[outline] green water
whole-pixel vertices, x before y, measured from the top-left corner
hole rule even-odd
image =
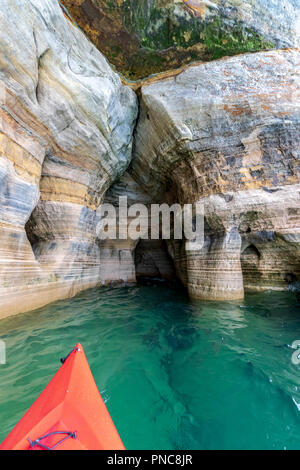
[[[96,382],[127,449],[300,449],[300,414],[293,400],[300,402],[300,367],[291,363],[292,349],[287,346],[300,337],[300,310],[293,293],[268,293],[247,295],[245,302],[191,303],[180,290],[157,286],[129,288],[103,288],[88,291],[71,300],[61,301],[41,310],[0,321],[0,339],[6,340],[8,364],[0,366],[0,441],[4,438],[43,389],[59,367],[59,358],[63,356],[79,341],[83,344]]]

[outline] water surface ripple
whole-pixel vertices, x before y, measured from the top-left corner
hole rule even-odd
[[[82,343],[98,386],[127,449],[300,449],[300,412],[294,402],[300,403],[300,367],[291,363],[292,350],[288,345],[300,337],[300,308],[293,293],[278,293],[248,294],[244,302],[190,302],[181,290],[157,286],[140,286],[128,288],[105,288],[89,290],[70,300],[61,301],[34,312],[0,321],[0,337],[7,345],[7,364],[0,366],[0,441],[4,438],[40,393],[59,367],[59,360],[78,342]]]

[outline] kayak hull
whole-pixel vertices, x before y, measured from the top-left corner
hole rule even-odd
[[[81,345],[77,344],[46,388],[0,446],[0,450],[121,450],[125,449],[94,380],[83,349]]]

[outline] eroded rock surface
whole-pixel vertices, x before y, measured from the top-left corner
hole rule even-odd
[[[66,17],[56,0],[2,0],[0,18],[0,317],[34,309],[58,299],[72,296],[84,288],[116,282],[136,282],[137,277],[158,277],[172,280],[175,274],[187,287],[191,297],[203,299],[241,299],[246,289],[284,289],[294,287],[300,280],[300,192],[299,169],[300,143],[300,50],[292,49],[246,54],[189,67],[139,89],[140,110],[133,151],[133,132],[138,111],[137,98],[131,89],[123,85],[104,57]],[[220,15],[236,39],[235,24],[243,25],[243,38],[256,38],[256,34],[277,46],[298,45],[298,3],[291,0],[267,2],[263,0],[250,1],[172,2],[149,1],[136,5],[119,0],[119,12],[131,5],[130,25],[148,10],[150,21],[142,30],[156,52],[156,34],[166,18],[188,18],[187,23],[181,22],[180,38],[192,17],[203,42],[202,28]],[[198,251],[187,250],[185,240],[143,240],[117,237],[113,240],[100,240],[98,229],[102,204],[110,202],[117,210],[120,196],[127,196],[129,207],[138,204],[202,202],[205,210],[205,243]],[[217,56],[227,54],[223,25],[218,22],[219,40],[214,40]],[[177,66],[178,41],[172,46],[174,61],[164,58],[163,68]],[[160,22],[152,24],[154,7],[161,10]],[[129,229],[135,217],[130,216],[124,225]],[[138,49],[142,40],[137,29]],[[101,8],[110,6],[103,0]],[[102,21],[106,24],[106,9]],[[84,5],[91,8],[92,0]]]
[[[115,239],[100,240],[101,252],[101,278],[103,284],[112,283],[136,283],[136,277],[135,251],[140,238],[134,239],[128,236],[128,230],[130,223],[135,217],[127,217],[124,221],[120,219],[119,214],[120,202],[120,198],[126,198],[126,204],[130,207],[136,204],[142,204],[146,207],[150,206],[152,200],[152,196],[146,193],[126,171],[123,176],[109,189],[105,196],[104,203],[110,205],[115,208],[117,227],[116,235]],[[108,216],[108,221],[113,219]]]
[[[161,240],[161,234],[159,234],[160,239],[151,239],[151,205],[154,201],[153,195],[146,193],[143,189],[132,177],[129,172],[125,172],[124,175],[107,191],[104,203],[112,205],[115,209],[117,224],[118,227],[115,240],[101,240],[101,276],[103,284],[108,283],[134,283],[138,280],[153,278],[163,280],[176,280],[176,275],[174,263],[168,251],[168,245],[165,240]],[[128,206],[128,217],[120,219],[120,214],[119,210],[122,203],[120,198],[126,198],[126,202]],[[137,233],[130,237],[130,228],[132,223],[137,229]],[[113,220],[113,216],[107,214],[109,222]],[[142,226],[138,223],[142,220]],[[145,216],[142,214],[145,210]]]
[[[173,68],[195,61],[202,60],[206,61],[240,53],[265,49],[300,46],[300,5],[298,0],[146,0],[62,0],[62,3],[91,40],[121,72],[131,79],[143,78],[151,74]]]
[[[205,208],[205,243],[200,251],[186,251],[181,243],[174,241],[172,251],[177,268],[192,297],[208,299],[231,299],[243,297],[245,288],[260,289],[270,288],[284,289],[298,280],[300,275],[300,201],[299,197],[300,117],[300,55],[298,50],[284,50],[245,55],[192,67],[173,78],[143,87],[141,91],[141,113],[137,129],[134,158],[130,172],[139,184],[158,201],[188,203],[201,201]]]
[[[0,234],[1,244],[0,267],[0,317],[38,307],[56,299],[70,296],[83,289],[100,283],[100,249],[96,239],[97,211],[106,191],[115,179],[125,171],[131,158],[132,134],[137,113],[136,97],[130,89],[123,86],[117,74],[112,71],[106,60],[84,35],[66,19],[56,0],[2,0],[0,14],[0,46],[1,50],[0,83],[1,126],[0,131]]]

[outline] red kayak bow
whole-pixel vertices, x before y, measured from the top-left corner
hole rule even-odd
[[[0,450],[115,450],[124,450],[124,446],[120,438],[96,385],[81,344],[78,344],[63,361],[63,364],[46,388],[0,446]]]

